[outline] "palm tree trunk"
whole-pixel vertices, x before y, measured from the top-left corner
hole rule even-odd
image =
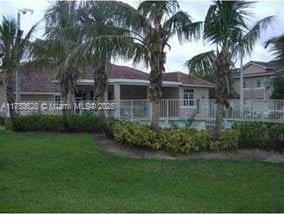
[[[78,73],[74,72],[74,70],[70,69],[71,70],[67,70],[64,76],[66,77],[62,79],[60,79],[60,87],[62,100],[62,104],[64,104],[63,109],[63,115],[65,128],[68,130],[70,129],[69,120],[73,113],[74,113],[75,95],[75,89],[77,82],[78,77]]]
[[[107,83],[108,77],[107,73],[109,63],[105,60],[99,60],[95,65],[95,70],[94,81],[95,85],[94,85],[96,97],[94,98],[96,99],[98,103],[106,103],[106,97],[108,86],[107,88]],[[104,109],[100,109],[99,111],[98,109],[98,114],[100,123],[106,136],[110,138],[113,138],[113,133],[109,118],[106,115],[106,113]]]
[[[16,113],[14,103],[15,103],[13,90],[12,83],[12,76],[9,72],[9,74],[6,74],[6,77],[4,83],[6,93],[6,97],[9,108],[9,111],[10,117],[12,120],[13,123],[16,116]]]
[[[163,74],[165,70],[164,66],[165,60],[165,54],[162,49],[160,44],[158,43],[154,45],[154,46],[150,64],[151,68],[150,76],[149,77],[150,85],[148,89],[148,97],[151,103],[152,109],[151,127],[154,131],[159,129],[160,109],[160,103],[162,95],[162,74]]]
[[[75,92],[73,87],[72,89],[70,88],[68,92],[67,98],[68,110],[68,116],[72,116],[72,115],[74,112],[75,96]]]
[[[223,52],[222,52],[217,55],[217,60],[215,65],[216,67],[216,77],[217,81],[216,88],[216,102],[217,106],[216,113],[215,124],[214,133],[214,137],[216,140],[220,138],[221,132],[223,128],[224,108],[229,106],[228,97],[228,80],[230,76],[230,61],[228,58],[229,54],[227,54]]]
[[[69,130],[68,115],[68,109],[64,107],[62,111],[63,115],[64,125],[66,130]],[[67,100],[68,94],[69,93],[65,90],[62,90],[61,88],[62,105],[63,104],[69,103],[68,102],[68,98]]]

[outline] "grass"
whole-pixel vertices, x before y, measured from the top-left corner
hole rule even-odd
[[[193,160],[189,161],[153,160],[131,159],[116,156],[96,149],[91,135],[81,134],[72,135],[67,134],[17,133],[9,133],[0,130],[0,212],[284,212],[284,164],[276,164],[252,161]]]

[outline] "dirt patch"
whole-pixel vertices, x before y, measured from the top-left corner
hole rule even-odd
[[[254,149],[241,149],[233,151],[209,152],[205,152],[193,153],[188,155],[176,154],[172,154],[168,152],[164,151],[155,151],[144,149],[132,147],[119,143],[107,138],[102,134],[97,134],[94,141],[98,148],[118,155],[123,156],[134,158],[157,159],[177,160],[206,159],[220,159],[243,160],[255,160],[271,162],[275,163],[279,163],[284,162],[284,152],[271,152],[262,150]]]

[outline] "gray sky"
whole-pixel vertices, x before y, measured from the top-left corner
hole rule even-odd
[[[254,51],[251,57],[247,58],[244,62],[251,60],[266,61],[273,59],[272,55],[268,50],[264,49],[264,42],[268,39],[274,36],[277,36],[284,33],[284,1],[258,1],[251,10],[255,15],[254,20],[252,20],[252,25],[257,20],[272,15],[276,16],[273,24],[262,36],[255,46]],[[18,0],[0,0],[0,16],[4,15],[8,17],[16,17],[18,9],[27,8],[34,9],[34,15],[21,15],[21,29],[26,31],[34,24],[43,18],[44,11],[49,5],[49,0],[24,0],[26,1]],[[177,71],[188,72],[184,64],[184,62],[198,53],[205,52],[212,49],[209,44],[205,45],[203,41],[196,41],[190,42],[180,45],[177,39],[173,38],[170,42],[171,50],[167,50],[166,72]],[[180,0],[180,5],[182,10],[188,12],[194,21],[202,21],[206,14],[208,8],[212,1],[202,0],[204,1],[198,1]],[[39,26],[37,31],[34,35],[34,38],[41,37],[44,29],[44,23],[42,22]],[[135,7],[140,3],[136,0],[127,0],[127,2]],[[116,64],[127,65],[132,66],[132,62],[115,61]],[[145,71],[146,70],[142,65],[136,67]]]

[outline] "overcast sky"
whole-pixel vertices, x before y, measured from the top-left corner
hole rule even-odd
[[[264,33],[263,33],[261,38],[257,43],[254,49],[252,56],[246,59],[245,62],[250,60],[267,61],[273,59],[272,54],[266,49],[264,49],[264,42],[268,39],[274,36],[277,36],[284,33],[284,1],[258,1],[251,10],[256,15],[252,21],[251,25],[257,20],[271,15],[275,16],[274,24]],[[34,24],[42,19],[45,10],[49,5],[49,0],[0,0],[0,14],[8,17],[12,17],[16,18],[16,16],[18,9],[27,8],[34,9],[34,15],[21,15],[21,29],[26,31]],[[177,39],[173,38],[170,42],[171,50],[167,50],[166,72],[175,71],[181,71],[187,73],[188,71],[184,65],[185,61],[189,59],[198,53],[205,52],[212,49],[209,45],[205,45],[203,41],[196,41],[180,45]],[[194,21],[203,21],[209,6],[213,1],[198,1],[180,0],[180,5],[182,10],[188,12]],[[44,23],[42,22],[38,27],[38,31],[34,34],[34,38],[41,37],[44,29]],[[115,61],[116,64],[133,66],[131,62]],[[140,3],[136,0],[127,0],[127,2],[135,7]],[[146,70],[143,66],[138,66],[139,69]]]

